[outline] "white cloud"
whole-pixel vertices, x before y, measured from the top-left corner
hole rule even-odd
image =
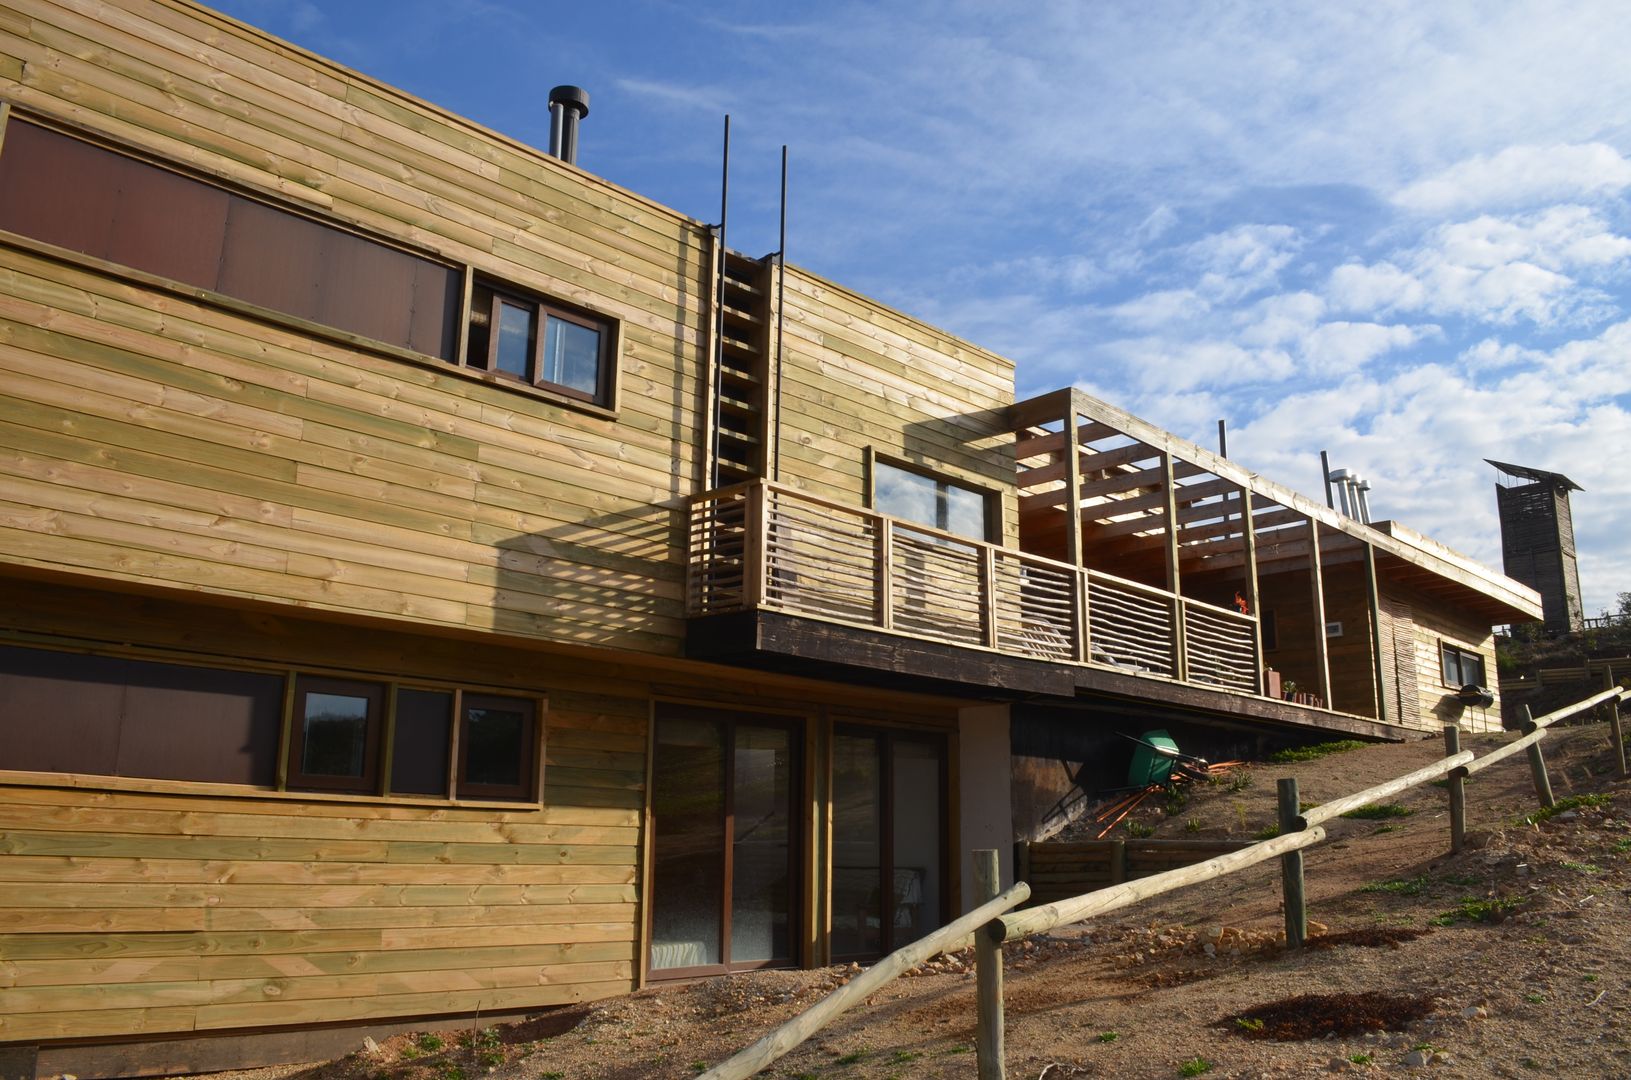
[[[1109,308],[1107,313],[1116,322],[1138,329],[1156,330],[1174,324],[1187,322],[1205,315],[1211,310],[1211,305],[1192,289],[1177,289],[1147,293]]]
[[[1492,155],[1476,155],[1439,172],[1409,184],[1394,194],[1393,203],[1412,211],[1431,214],[1572,200],[1585,197],[1613,195],[1631,184],[1631,163],[1612,147],[1599,141],[1583,145],[1509,146]]]
[[[1301,242],[1296,230],[1288,225],[1241,225],[1229,230],[1207,236],[1189,245],[1188,256],[1202,272],[1196,291],[1214,301],[1234,301],[1275,285],[1280,273],[1292,259]]]
[[[1533,364],[1543,359],[1544,353],[1509,342],[1503,342],[1493,338],[1486,338],[1463,351],[1457,359],[1470,370],[1478,372],[1510,368],[1520,364]]]
[[[1301,343],[1305,371],[1321,375],[1339,374],[1357,370],[1385,353],[1411,345],[1417,341],[1421,331],[1408,326],[1338,321],[1323,323],[1304,336]]]
[[[1486,215],[1433,228],[1418,247],[1374,264],[1350,263],[1333,269],[1325,291],[1336,309],[1370,313],[1423,312],[1435,315],[1456,315],[1496,324],[1509,324],[1521,318],[1541,325],[1566,320],[1601,320],[1604,294],[1574,277],[1610,269],[1631,257],[1631,239],[1617,234],[1595,211],[1579,206],[1556,206],[1531,214],[1505,218]]]

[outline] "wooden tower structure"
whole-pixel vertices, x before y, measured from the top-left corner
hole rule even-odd
[[[1540,592],[1543,603],[1545,628],[1551,633],[1580,631],[1584,622],[1569,494],[1582,488],[1562,474],[1485,459],[1498,470],[1497,499],[1501,525],[1504,573]]]

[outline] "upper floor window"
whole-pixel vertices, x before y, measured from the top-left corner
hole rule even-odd
[[[875,457],[872,462],[873,509],[908,521],[982,541],[990,539],[989,515],[990,493],[952,481],[940,475],[900,466]]]
[[[1445,685],[1457,688],[1468,685],[1486,686],[1484,658],[1479,654],[1446,642],[1441,642],[1442,677]]]
[[[247,304],[271,313],[446,361],[462,370],[496,373],[508,387],[523,384],[562,398],[609,408],[614,404],[615,321],[474,275],[469,269],[215,183],[15,115],[6,123],[0,150],[0,229]],[[467,278],[471,284],[469,310],[462,304]],[[468,339],[460,344],[460,325],[469,326]]]
[[[610,328],[605,322],[540,298],[478,280],[473,291],[467,356],[468,364],[582,400],[605,404],[608,394]]]

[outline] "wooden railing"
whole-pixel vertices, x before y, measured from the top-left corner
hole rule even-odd
[[[761,481],[724,488],[692,499],[689,518],[688,614],[699,616],[746,610],[772,610],[1021,657],[1090,665],[1255,694],[1262,693],[1256,618],[1134,581],[975,540]]]

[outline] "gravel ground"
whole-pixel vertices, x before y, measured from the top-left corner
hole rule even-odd
[[[1315,948],[1283,949],[1277,865],[1270,863],[1006,948],[1007,1062],[1010,1077],[1303,1077],[1334,1072],[1420,1071],[1443,1077],[1631,1076],[1631,953],[1626,944],[1631,887],[1631,787],[1615,778],[1606,725],[1558,729],[1544,742],[1556,795],[1588,802],[1537,825],[1522,822],[1537,806],[1522,754],[1480,774],[1468,784],[1470,850],[1449,856],[1446,793],[1428,784],[1397,798],[1401,816],[1329,823],[1330,840],[1306,854],[1306,877]],[[839,967],[813,971],[767,971],[648,991],[454,1037],[403,1036],[328,1064],[219,1075],[225,1080],[477,1080],[614,1080],[693,1076],[814,1002],[859,969]],[[974,1076],[973,960],[965,953],[942,957],[881,991],[768,1070],[766,1076],[811,1080]],[[1295,774],[1305,801],[1324,801],[1407,772],[1443,755],[1440,739],[1361,749],[1295,765],[1252,767],[1231,782],[1192,787],[1181,805],[1142,807],[1133,818],[1161,837],[1248,837],[1273,821],[1276,779]],[[1514,735],[1464,737],[1463,746],[1482,753]]]

